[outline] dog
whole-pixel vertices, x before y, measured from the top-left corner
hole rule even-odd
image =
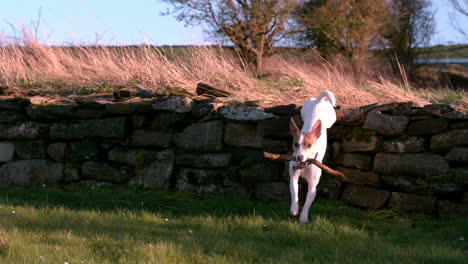
[[[334,109],[336,101],[334,95],[329,91],[322,91],[317,98],[312,98],[305,103],[301,110],[301,116],[304,122],[302,130],[299,130],[293,119],[290,119],[290,132],[293,137],[293,156],[296,161],[290,161],[289,166],[291,201],[290,213],[294,216],[298,215],[299,211],[298,198],[298,182],[300,175],[308,181],[308,190],[306,200],[300,215],[300,221],[304,223],[308,221],[308,214],[310,207],[316,196],[316,188],[322,172],[320,168],[306,162],[309,159],[315,159],[321,163],[327,148],[327,136],[326,129],[330,128],[336,121],[336,114]]]

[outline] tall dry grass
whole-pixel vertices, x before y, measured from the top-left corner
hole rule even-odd
[[[338,103],[345,107],[351,107],[378,102],[407,101],[411,100],[425,105],[430,96],[416,92],[406,85],[379,76],[363,81],[356,81],[346,64],[338,61],[331,63],[318,57],[311,61],[306,61],[301,55],[286,57],[275,56],[265,60],[263,73],[259,78],[247,67],[241,61],[233,50],[215,46],[188,47],[182,48],[158,48],[148,45],[125,47],[91,46],[69,46],[61,47],[44,45],[32,38],[24,38],[19,42],[3,41],[0,50],[0,85],[9,87],[19,93],[32,89],[46,93],[51,90],[64,94],[92,87],[123,87],[137,84],[141,84],[162,93],[172,90],[182,90],[195,94],[197,82],[204,82],[230,91],[241,99],[259,100],[267,104],[290,103],[301,103],[325,90],[330,90],[336,95]]]

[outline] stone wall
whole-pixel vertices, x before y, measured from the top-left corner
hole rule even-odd
[[[38,186],[45,184],[81,185],[93,188],[97,186],[120,184],[160,189],[172,189],[203,194],[208,193],[220,194],[233,193],[249,195],[262,200],[289,200],[288,176],[284,163],[263,159],[262,151],[286,153],[291,151],[291,138],[289,134],[289,117],[293,116],[300,125],[299,107],[294,104],[261,109],[257,102],[232,102],[219,99],[175,97],[136,99],[118,102],[104,98],[76,97],[71,100],[50,100],[18,98],[0,98],[0,185]],[[326,175],[321,178],[319,198],[340,199],[352,205],[370,208],[390,207],[410,211],[444,216],[467,213],[468,153],[468,114],[456,112],[448,105],[427,105],[422,107],[410,102],[381,105],[370,105],[355,109],[337,109],[338,122],[329,130],[329,147],[324,163],[345,173],[350,182],[341,182]]]

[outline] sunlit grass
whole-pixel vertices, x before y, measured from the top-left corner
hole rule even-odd
[[[3,189],[0,193],[0,234],[3,244],[0,248],[0,263],[237,263],[465,263],[467,244],[461,237],[466,237],[468,228],[466,219],[444,221],[422,216],[401,216],[385,211],[364,211],[346,206],[339,202],[318,200],[312,207],[309,224],[301,224],[294,218],[288,216],[288,205],[284,203],[262,203],[238,197],[201,197],[185,194],[122,189],[72,192],[49,187],[39,190]]]

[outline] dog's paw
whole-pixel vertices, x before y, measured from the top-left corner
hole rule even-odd
[[[290,213],[292,216],[297,216],[299,212],[297,211],[299,210],[291,210]]]
[[[305,216],[301,216],[299,220],[300,220],[301,223],[307,223],[308,221],[308,217],[307,216],[303,217]]]
[[[299,208],[298,204],[296,204],[292,203],[290,209],[290,214],[293,216],[297,216],[299,213]]]

